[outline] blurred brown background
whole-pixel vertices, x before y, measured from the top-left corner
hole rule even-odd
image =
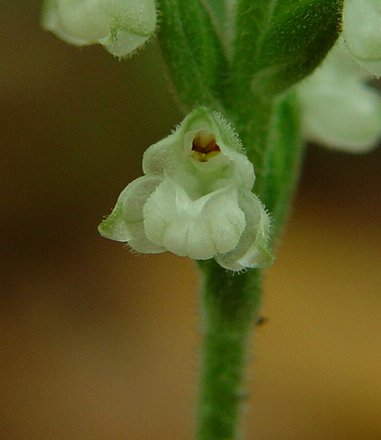
[[[0,317],[1,357],[0,440],[191,440],[197,377],[198,324],[197,273],[191,261],[173,256],[134,256],[117,244],[100,238],[95,227],[112,208],[118,194],[130,180],[139,175],[143,149],[166,134],[182,117],[168,94],[154,44],[129,61],[119,62],[98,47],[77,49],[40,30],[38,20],[40,1],[0,1],[0,204],[0,278],[1,282]],[[381,205],[381,149],[366,156],[347,156],[314,147],[309,150],[300,190],[275,266],[268,272],[263,312],[270,319],[253,341],[256,356],[250,368],[250,397],[247,415],[248,440],[381,440]]]

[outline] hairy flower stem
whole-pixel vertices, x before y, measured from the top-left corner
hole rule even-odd
[[[261,301],[261,291],[262,271],[252,270],[239,274],[233,274],[224,270],[212,260],[199,263],[204,277],[201,303],[202,323],[202,352],[197,436],[197,440],[237,440],[240,428],[240,415],[245,397],[245,369],[249,354],[249,338]],[[274,104],[257,99],[247,103],[243,98],[241,109],[236,108],[231,113],[250,158],[256,165],[256,184],[255,189],[273,215],[273,231],[272,238],[274,243],[287,215],[290,201],[295,191],[303,151],[298,120],[298,108],[292,96]],[[246,115],[250,107],[251,117]]]
[[[254,320],[258,312],[261,298],[261,272],[257,270],[252,270],[237,276],[224,270],[211,260],[200,264],[204,277],[204,283],[201,301],[203,343],[202,351],[199,404],[198,409],[198,417],[197,440],[234,440],[238,438],[239,422],[242,403],[246,396],[244,385],[245,369],[248,357],[249,338]]]

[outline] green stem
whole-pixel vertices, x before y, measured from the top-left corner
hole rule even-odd
[[[214,260],[200,263],[204,278],[201,307],[203,319],[202,336],[203,336],[197,440],[235,440],[239,437],[240,413],[245,395],[244,388],[245,368],[248,357],[248,345],[251,329],[257,315],[261,300],[261,270],[252,270],[239,274],[233,274],[224,270]],[[292,95],[276,103],[252,97],[242,98],[240,100],[241,106],[231,106],[234,110],[231,115],[247,150],[247,154],[255,165],[257,177],[255,191],[263,200],[273,216],[273,240],[278,234],[279,230],[284,221],[296,184],[302,151],[301,145],[298,109]]]
[[[249,349],[249,338],[261,301],[261,270],[252,270],[239,274],[225,271],[213,260],[200,263],[204,278],[201,304],[202,322],[202,349],[197,440],[237,440],[240,427],[240,415],[246,395],[245,388],[245,372]],[[266,176],[266,147],[272,112],[272,105],[248,96],[241,96],[238,103],[233,102],[228,106],[233,110],[230,114],[246,147],[249,158],[256,164],[257,189],[261,188]]]
[[[252,270],[239,275],[235,275],[222,269],[213,261],[199,263],[204,274],[204,284],[201,303],[203,337],[200,394],[199,399],[197,440],[233,440],[237,439],[239,427],[239,419],[242,403],[246,396],[243,388],[244,384],[245,368],[248,356],[249,335],[261,301],[261,272],[257,270]]]

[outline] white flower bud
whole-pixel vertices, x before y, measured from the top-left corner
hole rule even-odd
[[[156,13],[154,0],[45,0],[42,22],[43,27],[67,42],[79,46],[95,44],[101,44],[114,56],[123,57],[130,54],[145,42],[153,34],[156,24]]]
[[[325,60],[310,77],[306,78],[298,87],[298,91],[301,103],[303,126],[305,137],[309,140],[344,151],[356,153],[365,152],[376,146],[381,134],[381,98],[377,91],[366,84],[369,74],[361,67],[355,63],[340,40],[331,51]]]
[[[133,250],[145,253],[160,253],[168,250],[178,255],[203,260],[215,257],[217,262],[226,269],[238,271],[248,267],[264,267],[270,265],[273,259],[268,244],[270,222],[267,213],[259,200],[251,191],[255,179],[253,166],[244,153],[240,141],[231,127],[220,115],[202,107],[193,111],[171,135],[150,147],[144,154],[143,163],[144,176],[132,181],[121,194],[111,215],[102,222],[98,229],[102,236],[129,244]]]
[[[381,0],[345,0],[343,8],[342,23],[343,21],[343,36],[348,49],[355,60],[372,74],[376,76],[381,76]]]

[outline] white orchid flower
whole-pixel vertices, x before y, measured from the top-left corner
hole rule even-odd
[[[381,77],[381,0],[344,0],[342,19],[343,37],[348,49],[355,60],[373,75]]]
[[[42,20],[43,27],[52,32],[65,41],[78,46],[101,44],[114,56],[123,57],[129,55],[146,42],[155,31],[156,23],[156,12],[154,0],[46,0]]]
[[[198,260],[214,258],[223,267],[233,271],[270,265],[273,259],[268,244],[270,224],[269,218],[261,202],[251,191],[255,179],[253,166],[244,153],[239,139],[229,124],[218,114],[201,107],[194,110],[171,135],[148,148],[143,157],[143,170],[145,174],[128,185],[121,194],[111,215],[100,224],[99,231],[103,237],[127,243],[135,251],[146,253],[160,253],[168,250],[180,256],[186,256]]]
[[[340,39],[321,65],[316,69],[312,75],[300,83],[297,87],[301,103],[302,117],[305,138],[332,148],[354,153],[366,152],[375,147],[381,136],[381,98],[379,93],[366,83],[370,78],[370,74],[360,66],[355,63]]]

